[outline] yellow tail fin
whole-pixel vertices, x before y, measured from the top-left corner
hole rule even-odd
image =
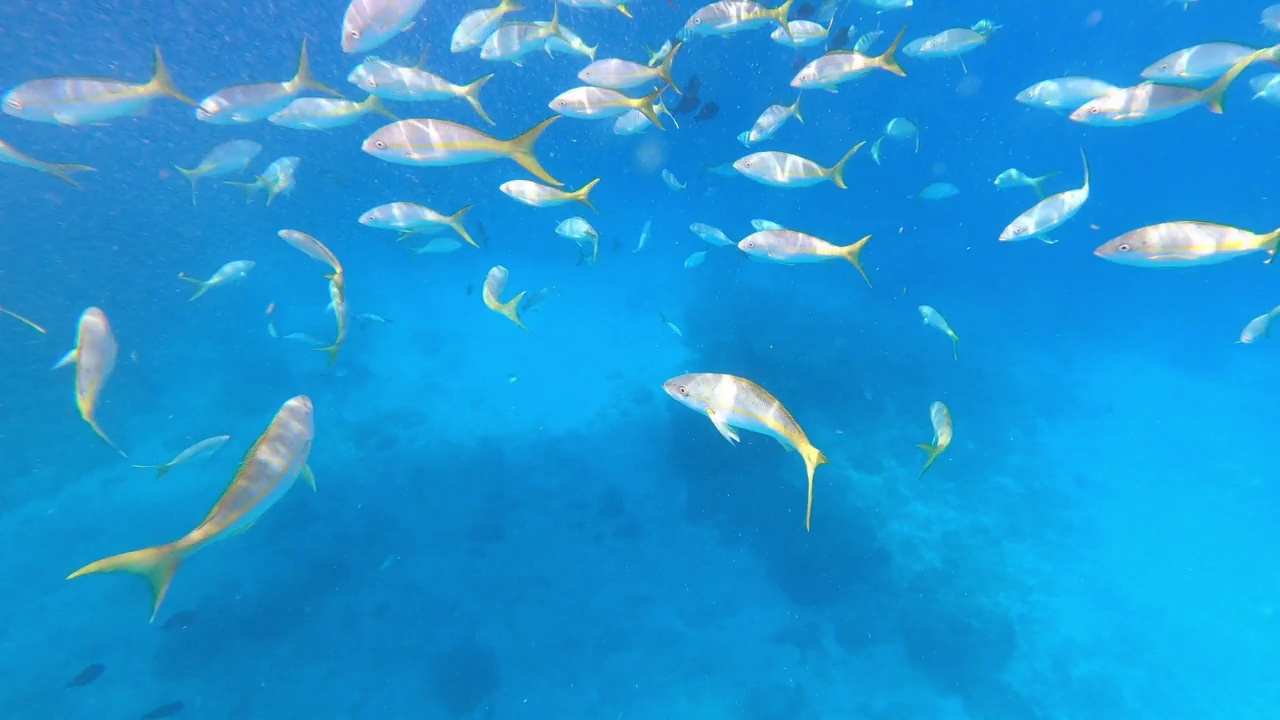
[[[505,303],[499,303],[495,309],[496,312],[506,317],[521,328],[527,332],[531,332],[524,324],[519,316],[518,307],[525,295],[527,291],[522,291]]]
[[[172,466],[167,464],[161,465],[143,465],[135,464],[131,466],[136,469],[151,469],[156,471],[156,480],[161,480],[165,478],[168,473],[172,468]]]
[[[70,580],[86,575],[99,573],[126,572],[141,576],[150,583],[153,599],[153,606],[150,619],[153,623],[174,576],[180,562],[192,551],[179,542],[130,552],[105,558],[85,566],[70,574],[66,579]]]
[[[558,187],[564,185],[545,170],[534,154],[534,144],[548,127],[562,117],[558,115],[554,115],[535,126],[521,135],[505,143],[505,151],[509,158],[543,181]]]
[[[480,78],[469,84],[463,87],[462,97],[468,102],[476,113],[486,122],[490,125],[496,124],[482,106],[479,95],[481,89],[494,75],[490,74]]]
[[[924,475],[926,471],[930,468],[942,453],[945,448],[940,448],[933,445],[922,443],[917,446],[928,453],[926,462],[919,475],[918,479]]]
[[[468,232],[463,222],[465,217],[475,206],[473,205],[468,205],[447,218],[447,224],[469,244],[475,247],[480,248]]]
[[[655,103],[659,102],[662,94],[666,88],[660,88],[641,98],[636,99],[634,107],[638,110],[652,123],[660,130],[665,130],[657,113],[654,108]]]
[[[150,91],[155,94],[167,96],[192,106],[198,105],[195,101],[178,90],[174,84],[161,55],[160,50],[157,46],[154,50],[154,65],[153,76],[147,86]]]
[[[896,59],[896,53],[905,34],[907,28],[905,24],[887,50],[882,54],[874,59],[874,66],[904,78],[907,75]]]
[[[595,178],[578,190],[568,194],[568,197],[587,206],[594,211],[598,212],[594,205],[590,202],[589,195],[602,178]]]
[[[189,299],[189,301],[193,301],[199,298],[209,290],[208,282],[187,276],[181,272],[178,277],[178,278],[198,286],[197,290]]]
[[[389,118],[394,121],[399,120],[398,116],[389,111],[378,96],[371,95],[361,104],[366,112],[372,112]]]
[[[245,203],[251,203],[258,190],[268,186],[268,184],[260,176],[255,176],[255,182],[249,183],[230,181],[223,181],[224,184],[240,188],[246,193]]]
[[[614,7],[622,14],[628,18],[633,18],[631,13],[624,3],[620,3]]]
[[[1255,62],[1270,57],[1270,50],[1261,50],[1245,57],[1232,66],[1225,74],[1202,93],[1202,100],[1214,114],[1222,114],[1225,109],[1225,95],[1230,86],[1238,77],[1243,72]]]
[[[192,206],[196,206],[197,187],[200,179],[204,173],[200,168],[190,169],[185,169],[175,165],[174,168],[179,172],[190,182],[192,191]]]
[[[865,143],[865,140],[857,144],[853,147],[840,159],[836,165],[831,168],[830,172],[832,179],[836,186],[842,189],[847,189],[844,179],[844,171],[847,163]]]
[[[96,168],[90,166],[79,164],[55,164],[48,165],[43,168],[46,173],[61,180],[78,189],[82,187],[72,176],[72,173],[96,171]]]
[[[101,428],[93,416],[86,413],[82,413],[82,417],[96,434],[114,450],[122,456],[127,458],[127,454],[115,444],[105,432]]]
[[[804,447],[798,449],[805,462],[808,482],[808,491],[805,526],[807,531],[811,529],[811,520],[814,490],[814,475],[817,467],[828,463],[828,459],[814,446],[809,444]]]
[[[871,239],[871,234],[848,246],[840,248],[842,256],[852,264],[864,278],[870,288],[872,284],[860,260],[860,255],[868,241]]]
[[[666,57],[657,69],[658,77],[661,79],[678,94],[683,94],[682,90],[676,84],[672,76],[672,66],[675,58],[684,45],[684,42],[678,42],[672,48]]]
[[[297,91],[310,90],[326,93],[340,98],[344,97],[341,93],[319,82],[311,73],[307,48],[307,39],[303,38],[299,60],[299,64],[297,72],[291,83]]]
[[[795,0],[787,0],[783,4],[769,11],[769,14],[781,28],[790,40],[795,40],[791,32],[788,19],[790,10]]]
[[[318,348],[314,348],[316,351],[328,353],[328,366],[332,367],[335,363],[341,347],[341,342],[336,342],[332,345]]]
[[[797,99],[790,108],[791,115],[799,122],[804,123],[804,120],[800,112],[800,107],[801,97],[798,96]]]

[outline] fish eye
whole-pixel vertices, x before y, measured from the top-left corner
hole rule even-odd
[[[1025,234],[1026,230],[1025,226],[1019,226],[1013,229],[1013,235],[1020,235]]]
[[[694,18],[692,22],[693,22],[694,25],[697,25],[701,23],[701,19],[699,18]]]
[[[678,387],[677,391],[680,395],[687,396],[688,392],[687,386],[681,386]]]
[[[351,39],[356,40],[360,39],[361,33],[357,30],[353,29],[348,31],[348,35]]]
[[[367,82],[370,87],[376,88],[378,84],[375,78],[369,77],[371,78],[367,78]]]
[[[1127,252],[1131,250],[1131,246],[1127,243],[1123,243],[1118,246],[1117,249],[1120,252]]]
[[[386,149],[386,142],[379,140],[373,144],[379,149]]]
[[[1099,107],[1093,107],[1089,109],[1090,114],[1095,115],[1099,114],[1101,111]]]
[[[748,240],[745,244],[747,248],[753,248],[755,245],[754,241],[752,241]]]
[[[1159,69],[1162,70],[1168,70],[1169,68],[1169,64],[1167,63],[1163,63],[1159,65]]]

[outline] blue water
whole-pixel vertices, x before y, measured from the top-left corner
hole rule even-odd
[[[602,175],[591,220],[603,234],[599,264],[584,267],[554,225],[580,209],[522,207],[496,189],[527,174],[508,162],[435,169],[392,166],[359,151],[378,119],[328,133],[199,124],[186,106],[160,99],[146,116],[81,128],[0,119],[0,138],[43,160],[93,164],[82,191],[23,169],[0,165],[0,304],[48,326],[47,336],[0,317],[0,718],[135,718],[176,701],[188,718],[1077,719],[1280,717],[1274,436],[1276,347],[1233,344],[1245,322],[1279,303],[1274,269],[1254,258],[1171,273],[1111,265],[1090,254],[1105,239],[1151,222],[1202,218],[1266,232],[1275,225],[1274,110],[1235,87],[1224,117],[1196,109],[1166,122],[1129,129],[1087,128],[1011,100],[1027,84],[1075,73],[1127,84],[1164,53],[1214,39],[1265,45],[1258,2],[1202,2],[1185,11],[1157,0],[1046,3],[919,0],[917,8],[877,16],[853,5],[841,21],[917,36],[990,18],[1004,27],[965,62],[903,60],[908,78],[876,73],[835,93],[806,93],[803,114],[768,145],[829,163],[900,115],[920,125],[921,152],[893,143],[878,168],[863,151],[849,164],[849,186],[784,191],[701,171],[744,154],[735,138],[771,102],[790,103],[793,54],[760,31],[690,43],[676,63],[678,80],[696,72],[720,115],[665,132],[618,138],[607,123],[562,119],[538,145],[545,167],[572,188]],[[354,61],[338,48],[341,0],[280,2],[16,0],[0,5],[0,88],[45,76],[98,75],[143,82],[159,44],[180,88],[198,98],[229,84],[290,78],[305,35],[317,76],[340,89]],[[144,582],[124,575],[63,578],[98,557],[172,541],[199,523],[281,403],[299,393],[315,401],[317,494],[296,488],[248,532],[185,561],[153,626]],[[428,68],[458,83],[497,72],[481,95],[501,137],[513,137],[549,115],[547,101],[576,82],[582,58],[533,55],[523,69],[448,53],[448,36],[468,5],[432,1],[419,25],[377,52],[413,61],[426,44]],[[663,395],[661,382],[685,372],[726,372],[751,378],[780,398],[832,462],[818,469],[813,531],[805,533],[801,460],[758,434],[731,448],[707,421]],[[757,216],[843,243],[873,234],[864,256],[872,289],[845,263],[791,267],[749,262],[734,248],[712,248],[704,265],[685,270],[684,258],[708,247],[685,228],[700,220],[743,238]],[[282,154],[302,157],[298,190],[268,207],[206,180],[196,205],[173,165],[192,167],[214,144],[241,136],[265,145],[254,170]],[[1093,196],[1052,245],[996,243],[1000,229],[1035,200],[1028,190],[996,191],[990,180],[1007,167],[1062,173],[1055,190],[1078,186],[1082,145],[1093,160]],[[104,391],[98,419],[130,459],[126,462],[94,436],[75,411],[72,371],[47,368],[73,345],[76,317],[89,305],[106,310],[120,345],[120,362]],[[410,199],[449,213],[469,203],[485,248],[421,258],[354,220],[370,206]],[[384,315],[392,325],[354,324],[337,363],[266,333],[268,303],[281,330],[333,338],[320,268],[275,237],[284,226],[315,234],[344,261],[351,312]],[[633,15],[565,9],[564,21],[607,56],[638,58],[682,26],[697,4],[642,0]],[[527,315],[528,335],[482,306],[479,287],[493,264],[511,269],[510,292],[555,286],[558,294]],[[951,406],[956,441],[926,476],[917,480],[933,400]],[[197,439],[225,433],[233,438],[214,458],[181,466],[160,482],[129,464],[162,462]],[[234,258],[259,263],[247,279],[189,303],[180,272],[203,277]],[[960,334],[959,357],[916,313],[920,303],[938,307]],[[480,126],[462,101],[392,109]],[[962,194],[931,204],[911,197],[931,181],[954,182]],[[79,688],[66,685],[94,662],[103,674]],[[689,185],[674,193],[657,176],[665,167]],[[550,3],[530,0],[525,18],[546,19]],[[642,253],[631,252],[647,219],[653,236]]]

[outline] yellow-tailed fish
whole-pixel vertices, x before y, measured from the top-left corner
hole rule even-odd
[[[804,122],[800,112],[800,100],[799,96],[792,105],[786,106],[779,104],[771,105],[759,116],[747,134],[747,144],[754,144],[772,138],[790,118],[794,117],[797,121]]]
[[[574,192],[546,186],[527,180],[507,181],[500,186],[500,190],[508,196],[524,204],[535,207],[549,207],[576,201],[595,211],[594,205],[590,202],[589,195],[599,182],[601,178],[595,178]]]
[[[1046,196],[1044,185],[1048,180],[1060,174],[1060,172],[1052,172],[1040,177],[1033,177],[1016,168],[1009,168],[999,174],[994,181],[996,187],[1001,190],[1013,187],[1025,186],[1033,188],[1042,200]]]
[[[341,97],[341,94],[316,80],[311,74],[308,58],[306,38],[303,39],[298,69],[293,79],[282,82],[268,82],[238,85],[225,88],[201,101],[195,112],[197,119],[212,124],[236,124],[260,121],[285,108],[303,91],[308,90],[326,93]]]
[[[947,57],[954,57],[959,59],[963,71],[967,74],[967,66],[963,59],[963,55],[985,45],[989,39],[991,31],[979,32],[971,28],[952,28],[931,36],[917,48],[917,57],[926,60]]]
[[[154,69],[152,78],[148,83],[138,84],[103,78],[62,77],[42,79],[26,82],[10,91],[4,97],[2,106],[5,113],[26,120],[67,125],[98,124],[114,118],[140,115],[145,112],[151,101],[159,97],[170,97],[194,106],[193,100],[180,92],[174,85],[157,47],[154,52]]]
[[[503,0],[495,7],[473,11],[464,16],[454,30],[451,40],[450,52],[457,53],[480,47],[488,37],[497,30],[505,15],[525,9],[513,0]]]
[[[633,110],[640,112],[654,125],[661,130],[666,130],[654,108],[665,88],[660,88],[642,97],[630,97],[616,90],[591,86],[580,86],[564,92],[554,98],[549,104],[550,109],[561,115],[581,119],[598,119],[616,117]]]
[[[193,301],[201,297],[212,289],[243,279],[256,265],[255,261],[239,260],[228,262],[221,267],[207,280],[200,280],[180,273],[178,278],[198,286],[196,291],[188,300]]]
[[[1170,268],[1219,264],[1246,255],[1258,252],[1268,253],[1267,264],[1274,260],[1280,240],[1280,229],[1261,234],[1230,226],[1198,221],[1176,221],[1147,226],[1129,232],[1108,241],[1097,248],[1094,253],[1098,257],[1119,264],[1141,267]]]
[[[271,124],[300,130],[325,130],[353,125],[366,115],[373,113],[395,120],[399,118],[384,107],[378,96],[370,95],[364,101],[358,102],[347,100],[309,97],[293,99],[285,108],[270,115],[267,119]]]
[[[545,48],[549,40],[562,34],[558,13],[559,3],[554,4],[552,20],[545,23],[512,22],[501,25],[483,42],[480,55],[481,59],[494,62],[503,61],[512,62],[518,65],[524,56],[534,51]]]
[[[519,314],[519,305],[526,291],[522,291],[506,302],[502,302],[500,298],[505,289],[509,276],[509,272],[504,266],[494,266],[489,271],[484,282],[482,293],[483,302],[489,309],[505,317],[529,333],[529,331],[522,321]]]
[[[403,66],[377,58],[368,58],[354,69],[348,76],[349,81],[372,95],[385,99],[409,102],[428,102],[459,98],[466,100],[477,114],[490,125],[495,124],[480,102],[480,91],[493,75],[486,75],[468,84],[457,85],[418,66]]]
[[[469,204],[452,215],[444,215],[424,206],[406,202],[396,202],[373,208],[362,215],[358,220],[363,226],[400,231],[402,240],[414,234],[431,233],[445,227],[452,229],[469,244],[475,247],[479,247],[465,227],[464,218],[475,207]]]
[[[557,34],[547,38],[543,46],[544,51],[553,58],[557,51],[572,53],[585,57],[590,61],[595,61],[598,46],[589,46],[571,29],[561,24]],[[549,23],[537,21],[532,24],[541,27],[546,27]]]
[[[259,143],[248,140],[232,140],[220,144],[212,149],[194,169],[186,169],[174,166],[191,184],[193,206],[196,201],[196,191],[199,181],[205,177],[215,178],[242,173],[261,151],[262,147]]]
[[[774,396],[752,381],[732,375],[711,373],[695,373],[672,378],[664,383],[663,388],[672,398],[709,418],[719,433],[733,445],[740,440],[735,428],[760,433],[774,438],[786,448],[797,450],[804,460],[808,482],[808,494],[805,523],[806,529],[810,529],[813,501],[813,477],[817,467],[828,462],[827,458],[812,444],[794,418]]]
[[[534,154],[534,144],[546,129],[561,116],[556,115],[545,120],[518,137],[510,140],[501,140],[469,127],[443,120],[433,119],[419,119],[403,120],[385,126],[368,137],[361,146],[364,152],[388,162],[412,166],[452,166],[506,159],[515,162],[545,182],[558,186],[564,185],[546,172]]]
[[[250,527],[287,492],[300,475],[314,489],[314,478],[306,464],[314,438],[313,406],[309,398],[300,395],[288,400],[277,413],[264,433],[248,451],[230,485],[205,518],[197,527],[175,542],[113,556],[91,563],[70,574],[68,580],[95,573],[124,572],[138,575],[149,581],[152,597],[151,621],[153,622],[180,563],[195,552],[212,542],[239,534]]]
[[[0,307],[0,313],[8,316],[26,325],[42,334],[46,334],[48,330],[31,320],[19,314],[2,307]]]
[[[1264,338],[1269,336],[1271,326],[1276,317],[1280,316],[1280,307],[1277,307],[1264,314],[1254,318],[1244,327],[1237,342],[1239,344],[1250,344],[1260,338]]]
[[[742,176],[762,184],[784,188],[805,187],[828,181],[843,189],[847,188],[843,177],[845,168],[849,160],[865,143],[861,141],[844,155],[834,166],[827,168],[801,156],[778,151],[757,152],[744,156],[733,163],[733,167]]]
[[[710,245],[719,247],[730,246],[735,244],[723,231],[716,227],[705,223],[693,223],[689,226],[689,230]]]
[[[615,10],[629,18],[633,17],[623,1],[621,0],[558,0],[564,4],[581,9],[606,9]]]
[[[930,407],[930,416],[934,431],[934,439],[932,444],[918,444],[920,448],[928,453],[926,462],[918,477],[922,477],[931,466],[947,448],[952,440],[952,419],[948,408],[943,402],[933,402]]]
[[[950,326],[945,318],[933,307],[926,305],[919,305],[918,310],[922,318],[923,324],[933,327],[945,334],[953,341],[953,355],[958,361],[958,336]]]
[[[555,233],[559,236],[574,240],[581,248],[585,246],[588,250],[589,254],[580,258],[582,263],[595,264],[598,259],[599,247],[599,233],[588,221],[580,217],[571,217],[560,222],[555,229]]]
[[[859,79],[876,69],[882,70],[904,78],[906,73],[897,62],[896,53],[906,30],[904,26],[887,50],[879,56],[867,56],[855,50],[836,50],[827,53],[804,66],[793,78],[790,83],[791,87],[802,90],[811,89],[820,89],[835,93],[839,84]]]
[[[23,153],[4,141],[0,140],[0,163],[8,164],[35,170],[52,176],[80,190],[80,184],[72,177],[72,173],[93,171],[97,169],[88,165],[65,163],[51,163],[38,160]]]
[[[125,455],[100,428],[96,419],[96,412],[101,392],[114,369],[117,357],[118,347],[105,313],[97,307],[90,307],[83,312],[78,323],[76,346],[54,365],[54,370],[74,363],[76,371],[75,393],[77,406],[82,417],[99,437],[123,456]]]
[[[1116,86],[1092,78],[1076,76],[1069,76],[1037,82],[1018,93],[1015,97],[1016,101],[1030,107],[1051,110],[1058,113],[1071,113],[1086,103],[1119,90]]]
[[[291,194],[296,185],[296,173],[301,161],[299,157],[283,157],[272,162],[261,175],[256,176],[253,183],[244,183],[227,181],[223,183],[240,188],[246,192],[246,202],[251,202],[256,193],[260,188],[266,190],[268,194],[266,204],[270,205],[278,196]]]
[[[337,328],[335,341],[330,345],[314,349],[328,354],[328,364],[331,368],[336,362],[337,357],[347,334],[349,325],[349,310],[345,294],[345,279],[341,270],[327,276],[329,280],[329,292],[331,300],[328,308],[334,312]]]
[[[341,46],[345,54],[370,52],[413,26],[415,18],[425,3],[425,0],[351,0],[343,17]]]
[[[193,459],[210,457],[230,438],[229,434],[204,439],[193,444],[182,451],[168,462],[158,465],[132,465],[137,469],[152,469],[156,471],[156,480],[162,479],[175,467]]]
[[[1057,243],[1047,235],[1074,217],[1089,198],[1090,192],[1090,165],[1082,148],[1081,152],[1084,178],[1082,187],[1058,193],[1042,200],[1013,220],[1002,232],[999,238],[1000,242],[1020,241],[1035,238],[1046,244]]]
[[[781,264],[804,264],[826,262],[833,260],[846,260],[856,268],[870,287],[871,283],[860,261],[860,255],[871,236],[866,236],[847,246],[838,246],[820,238],[789,229],[765,229],[751,234],[738,243],[738,248],[754,259],[765,260]]]
[[[1149,82],[1126,88],[1119,88],[1084,104],[1071,113],[1070,119],[1084,124],[1110,127],[1143,124],[1171,118],[1201,104],[1217,115],[1223,113],[1226,92],[1235,79],[1254,62],[1263,59],[1275,59],[1270,48],[1246,56],[1234,65],[1209,87],[1204,90]]]
[[[592,86],[617,90],[626,90],[658,81],[669,86],[678,93],[682,92],[672,77],[672,64],[684,43],[677,43],[663,61],[656,67],[616,58],[601,59],[594,61],[578,73],[578,78]]]
[[[1163,57],[1143,70],[1141,78],[1167,85],[1195,86],[1212,83],[1219,78],[1239,61],[1256,52],[1257,48],[1229,42],[1209,42],[1180,50]]]
[[[789,0],[774,8],[768,8],[749,0],[721,0],[698,9],[688,20],[678,34],[680,38],[685,40],[699,36],[726,35],[759,28],[771,23],[777,25],[789,38],[791,32],[788,23],[788,16],[794,0]]]
[[[313,237],[303,232],[290,229],[284,229],[277,232],[279,237],[314,260],[328,265],[335,274],[342,274],[342,265],[334,254],[324,245]]]

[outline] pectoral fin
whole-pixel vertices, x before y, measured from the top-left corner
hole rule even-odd
[[[315,478],[312,470],[309,465],[304,465],[301,474],[301,478],[306,485],[314,492],[316,491],[316,487]]]
[[[736,431],[731,427],[713,410],[708,410],[707,414],[718,432],[728,441],[732,444],[738,443],[740,438]]]

